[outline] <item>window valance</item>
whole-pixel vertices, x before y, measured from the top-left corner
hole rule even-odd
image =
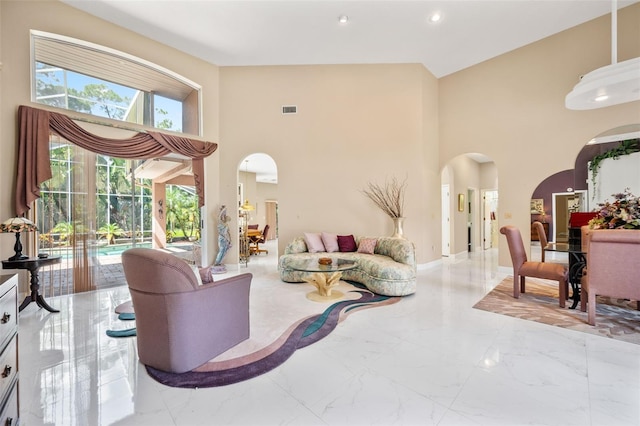
[[[164,156],[171,153],[181,154],[192,159],[192,169],[200,207],[204,206],[204,158],[212,154],[217,148],[217,144],[158,132],[140,132],[127,139],[104,138],[86,131],[66,115],[21,105],[18,110],[18,145],[16,199],[16,214],[20,216],[28,211],[31,203],[40,197],[40,185],[52,177],[50,164],[49,137],[52,132],[85,149],[99,154],[126,159],[150,159]]]

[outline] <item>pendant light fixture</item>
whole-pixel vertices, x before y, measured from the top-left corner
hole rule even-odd
[[[239,208],[245,211],[252,211],[255,209],[253,205],[249,203],[248,197],[247,199],[246,197],[244,203]],[[248,165],[248,161],[250,160],[245,160],[245,169],[244,186],[245,192],[247,187]],[[243,194],[244,196],[244,192],[243,190]]]
[[[566,108],[573,110],[582,110],[595,109],[640,100],[640,57],[617,63],[617,0],[612,0],[611,25],[612,49],[611,53],[612,59],[612,64],[597,69],[581,77],[580,81],[566,97],[565,102]]]

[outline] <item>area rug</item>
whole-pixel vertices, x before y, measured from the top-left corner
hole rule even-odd
[[[513,276],[506,278],[473,307],[482,310],[554,326],[583,332],[636,344],[640,344],[640,311],[636,310],[636,302],[627,300],[598,296],[596,307],[596,326],[592,326],[587,323],[587,312],[581,312],[578,305],[577,309],[562,308],[558,307],[558,289],[557,284],[546,283],[542,280],[538,281],[527,278],[526,293],[521,293],[519,300],[513,297]]]
[[[403,298],[377,295],[369,291],[361,284],[342,281],[336,289],[345,294],[343,298],[333,303],[321,303],[310,301],[304,295],[313,289],[305,284],[295,285],[281,283],[260,295],[252,296],[252,300],[269,305],[269,310],[256,309],[251,311],[251,335],[249,339],[192,371],[178,374],[165,372],[145,365],[149,375],[160,383],[173,387],[196,388],[224,386],[250,379],[272,370],[285,362],[297,350],[315,343],[328,335],[352,313],[365,309],[384,306],[399,302]],[[125,306],[119,306],[115,309],[120,313],[131,310]],[[264,315],[269,315],[269,321],[265,321]]]

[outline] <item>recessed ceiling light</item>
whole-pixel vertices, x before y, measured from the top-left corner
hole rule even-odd
[[[429,16],[428,21],[432,23],[434,23],[438,22],[442,19],[442,15],[438,12],[436,12]]]
[[[345,24],[349,21],[349,17],[346,15],[340,15],[338,18],[339,23],[341,24]]]

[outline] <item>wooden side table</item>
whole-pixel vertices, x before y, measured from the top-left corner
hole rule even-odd
[[[24,300],[19,307],[20,312],[32,302],[36,302],[38,306],[45,309],[50,312],[55,313],[59,312],[59,310],[54,309],[47,303],[39,292],[39,280],[38,273],[40,267],[60,263],[61,261],[61,256],[50,256],[45,258],[35,257],[12,261],[8,260],[1,261],[3,269],[25,269],[30,271],[30,286],[31,294],[26,296]]]

